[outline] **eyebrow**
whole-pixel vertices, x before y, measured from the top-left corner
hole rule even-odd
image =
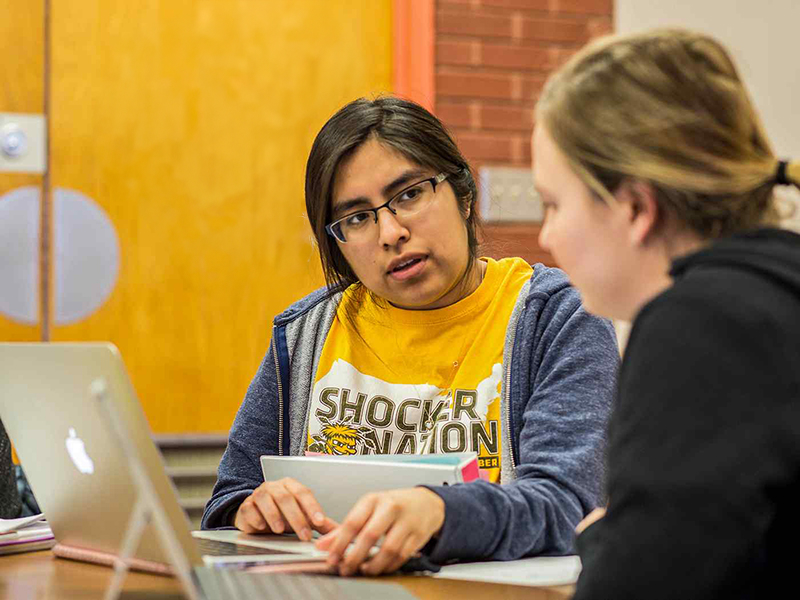
[[[401,189],[407,184],[424,176],[426,172],[422,169],[411,169],[404,172],[382,188],[382,196],[389,198],[392,194]],[[369,198],[362,196],[350,199],[334,204],[332,216],[334,220],[348,213],[355,208],[370,204]]]

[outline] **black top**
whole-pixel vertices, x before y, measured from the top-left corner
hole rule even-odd
[[[647,304],[635,319],[621,369],[617,402],[609,427],[608,513],[577,538],[584,567],[577,586],[576,600],[609,599],[770,598],[797,588],[795,538],[800,532],[800,236],[771,228],[735,235],[673,263],[674,285]]]
[[[12,462],[11,447],[5,428],[0,420],[0,518],[7,519],[19,517],[22,508],[17,488],[14,466]]]

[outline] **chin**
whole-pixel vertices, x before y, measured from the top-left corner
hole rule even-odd
[[[398,294],[386,298],[390,303],[398,307],[412,309],[422,309],[426,308],[440,300],[443,294],[439,293],[431,293],[426,290],[420,289],[420,288],[413,289],[409,289],[406,294]]]

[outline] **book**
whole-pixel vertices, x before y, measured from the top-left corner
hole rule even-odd
[[[431,454],[376,454],[345,456],[340,456],[306,451],[304,455],[330,460],[342,459],[347,460],[359,460],[384,463],[400,463],[424,465],[445,465],[460,468],[462,476],[462,482],[466,483],[480,478],[489,480],[485,470],[478,467],[477,453],[471,452],[462,452]]]
[[[261,464],[265,481],[272,481],[288,477],[294,478],[309,489],[320,504],[326,515],[336,521],[341,522],[359,498],[368,493],[425,485],[436,486],[470,482],[480,478],[476,453],[444,453],[442,454],[333,456],[329,455],[287,456],[261,456]]]
[[[0,555],[51,549],[56,542],[51,529],[41,514],[36,516],[8,520],[0,518]]]

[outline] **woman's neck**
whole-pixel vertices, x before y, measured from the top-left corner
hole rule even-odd
[[[487,267],[487,263],[479,259],[475,259],[465,275],[458,280],[452,288],[451,288],[433,304],[426,307],[417,309],[405,307],[397,307],[412,310],[431,310],[443,308],[450,306],[460,301],[469,296],[477,290],[484,278]]]
[[[630,306],[624,320],[632,320],[645,305],[672,286],[673,280],[670,274],[672,262],[678,258],[700,250],[711,242],[691,232],[683,231],[673,233],[667,236],[653,248],[650,258],[642,261],[642,274],[638,282],[636,296]]]

